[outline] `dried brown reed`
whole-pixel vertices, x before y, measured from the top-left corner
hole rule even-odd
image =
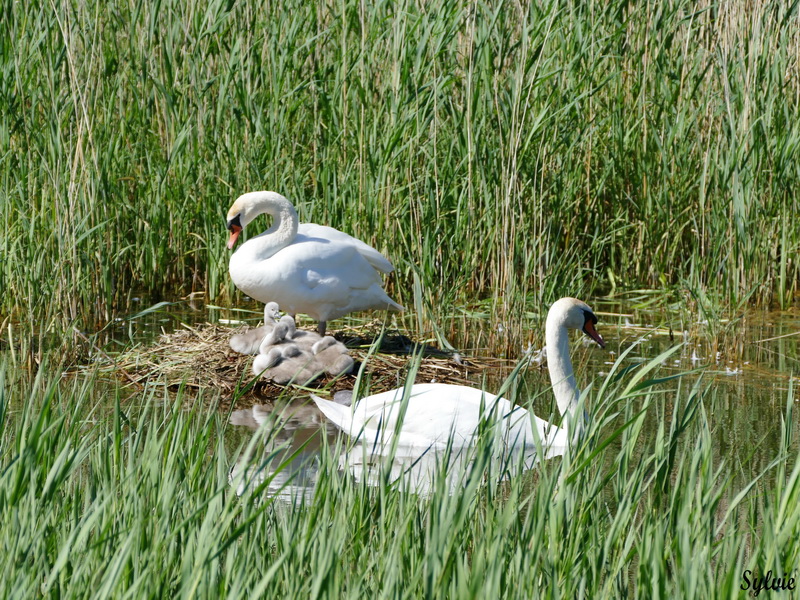
[[[182,385],[194,389],[213,388],[221,391],[229,399],[253,382],[254,376],[251,371],[253,357],[237,353],[230,349],[228,341],[232,335],[246,331],[245,327],[235,328],[209,323],[194,327],[186,325],[174,332],[163,334],[152,346],[132,348],[118,355],[105,368],[134,385],[141,386],[154,382],[177,388]],[[465,358],[430,346],[417,343],[397,331],[381,333],[376,323],[339,330],[333,336],[347,346],[356,363],[353,373],[338,377],[322,376],[312,384],[315,390],[323,394],[353,388],[359,369],[364,366],[364,377],[372,394],[404,385],[412,356],[421,352],[422,356],[415,381],[475,385],[487,368],[512,368],[513,361],[497,358],[473,357]],[[264,380],[258,380],[243,397],[245,403],[261,401],[288,393],[286,387]],[[291,384],[288,388],[303,388]]]

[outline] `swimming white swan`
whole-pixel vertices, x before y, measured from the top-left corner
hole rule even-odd
[[[230,258],[229,271],[234,284],[246,294],[262,302],[275,301],[291,315],[304,312],[319,322],[319,333],[324,336],[327,321],[353,312],[374,309],[403,310],[402,306],[393,301],[383,289],[380,273],[390,273],[393,269],[391,263],[376,250],[358,239],[330,227],[307,223],[299,224],[295,208],[284,196],[270,190],[243,194],[232,204],[227,216],[227,228],[231,231],[227,247],[232,250],[242,230],[258,215],[266,213],[274,217],[270,229],[244,242]]]
[[[252,329],[241,334],[234,334],[229,341],[230,348],[241,354],[257,354],[260,346],[263,340],[272,330],[274,326],[280,319],[280,314],[279,305],[274,302],[270,302],[265,305],[264,318],[264,325],[260,327]]]
[[[546,458],[562,454],[569,441],[567,431],[570,421],[577,422],[574,413],[580,395],[575,380],[568,347],[568,329],[580,329],[601,346],[606,346],[594,327],[598,319],[588,305],[574,298],[562,298],[553,304],[548,313],[546,324],[547,355],[549,372],[559,410],[565,418],[565,427],[559,428],[517,406],[513,406],[508,400],[471,387],[443,384],[415,384],[408,389],[401,388],[363,398],[352,408],[311,395],[316,404],[328,419],[350,436],[364,443],[377,444],[377,451],[389,447],[397,433],[397,445],[420,449],[440,449],[446,446],[451,435],[454,447],[463,447],[472,443],[482,421],[497,423],[506,442],[515,448],[535,446],[537,437],[546,451]],[[407,391],[408,399],[405,415],[401,415],[403,396]],[[533,432],[532,425],[536,426],[537,436]],[[399,418],[403,420],[398,430]]]

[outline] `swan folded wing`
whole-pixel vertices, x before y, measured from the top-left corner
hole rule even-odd
[[[298,235],[297,242],[283,249],[276,255],[286,270],[304,270],[314,276],[309,280],[316,287],[321,281],[341,281],[351,288],[356,289],[367,289],[373,285],[381,283],[380,275],[354,247],[345,245],[328,243],[311,239],[302,239]]]
[[[567,445],[567,436],[566,431],[534,415],[519,405],[515,405],[506,399],[482,390],[465,386],[442,384],[418,384],[414,386],[415,395],[423,396],[430,401],[425,404],[440,412],[449,411],[456,415],[461,438],[465,439],[477,430],[481,419],[478,415],[482,407],[482,420],[501,423],[503,435],[508,443],[533,448],[537,445],[532,426],[536,426],[536,435],[544,450],[547,458],[563,454]]]
[[[294,290],[305,306],[294,305],[299,313],[327,315],[327,320],[352,312],[371,309],[402,308],[390,299],[381,286],[380,275],[354,247],[333,247],[308,241],[285,248],[276,257],[281,259],[281,272],[277,275],[283,280],[292,284],[283,288]]]
[[[474,402],[476,390],[462,386],[444,386],[437,384],[419,384],[412,387],[408,402],[408,407],[403,416],[402,406],[404,390],[400,388],[365,398],[357,404],[353,422],[364,423],[364,438],[375,439],[382,431],[386,441],[390,440],[395,431],[400,431],[399,442],[420,447],[442,447],[451,439],[455,447],[465,446],[471,443],[480,423],[478,405]],[[402,423],[397,424],[402,414]]]
[[[362,241],[334,228],[310,223],[299,224],[296,242],[304,239],[323,242],[326,241],[340,245],[351,246],[375,269],[386,274],[393,272],[394,268],[390,261],[383,256],[379,251]]]

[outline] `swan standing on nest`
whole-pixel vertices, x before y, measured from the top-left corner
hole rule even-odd
[[[575,381],[568,345],[568,329],[580,329],[604,349],[605,343],[594,327],[598,320],[589,306],[575,298],[563,298],[551,305],[546,322],[546,337],[548,368],[559,410],[564,417],[564,427],[559,428],[519,407],[515,407],[506,399],[466,386],[443,384],[413,384],[409,390],[401,388],[363,398],[351,408],[314,396],[315,403],[328,419],[350,436],[366,443],[378,443],[378,449],[390,447],[396,434],[398,444],[423,450],[427,448],[440,449],[446,446],[451,436],[454,447],[463,447],[472,443],[482,421],[499,422],[504,437],[513,448],[534,447],[537,437],[541,442],[547,458],[562,454],[569,442],[567,431],[574,423],[573,437],[580,429],[582,419],[574,414],[578,404],[580,393]],[[407,408],[398,429],[404,395],[408,392]],[[537,436],[533,431],[535,424]]]
[[[327,322],[352,312],[374,309],[403,310],[402,306],[393,301],[383,289],[380,274],[393,272],[393,265],[376,250],[358,239],[330,227],[307,223],[299,224],[295,208],[285,197],[271,190],[243,194],[233,204],[227,214],[227,227],[230,231],[228,248],[233,249],[242,230],[256,217],[265,213],[273,217],[273,223],[269,229],[243,243],[230,259],[229,271],[234,284],[247,295],[261,302],[275,301],[291,315],[305,313],[319,322],[318,331],[324,336]]]

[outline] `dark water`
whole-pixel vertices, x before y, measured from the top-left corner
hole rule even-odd
[[[604,351],[585,339],[573,338],[572,352],[579,386],[600,385],[616,359],[628,349],[623,366],[649,361],[671,347],[683,345],[661,365],[655,375],[661,377],[672,374],[692,372],[659,387],[666,396],[666,415],[653,414],[644,427],[644,435],[656,435],[660,419],[668,420],[672,397],[684,397],[699,376],[706,384],[708,419],[717,456],[740,470],[742,476],[754,476],[776,456],[791,380],[797,387],[800,371],[800,312],[749,311],[731,318],[693,314],[684,308],[673,309],[594,300],[593,306],[600,319],[598,328],[608,344]],[[251,451],[273,456],[270,465],[282,464],[280,476],[269,481],[268,490],[286,497],[308,495],[315,481],[315,455],[335,441],[335,435],[321,433],[323,417],[308,401],[308,395],[300,390],[293,399],[271,402],[269,398],[252,407],[238,408],[231,414],[230,447],[241,447],[252,431],[269,441],[256,443]],[[258,306],[235,311],[182,300],[150,311],[144,302],[141,310],[132,309],[130,318],[120,320],[105,331],[107,345],[146,342],[183,325],[209,321],[230,324],[259,322],[262,314]],[[462,330],[450,331],[448,341],[465,355],[492,356],[492,349],[483,346],[487,339],[501,340],[504,354],[516,343],[519,357],[541,344],[540,321],[531,321],[529,338],[510,342],[504,336],[505,325],[482,313],[463,322]],[[555,412],[546,369],[533,363],[521,373],[518,402],[527,396],[535,413],[545,419]],[[475,385],[493,393],[499,389],[514,363],[509,361],[509,368],[477,374]],[[264,466],[262,475],[269,479],[269,467]],[[800,411],[795,411],[793,419],[798,425]],[[483,347],[474,350],[475,341]]]

